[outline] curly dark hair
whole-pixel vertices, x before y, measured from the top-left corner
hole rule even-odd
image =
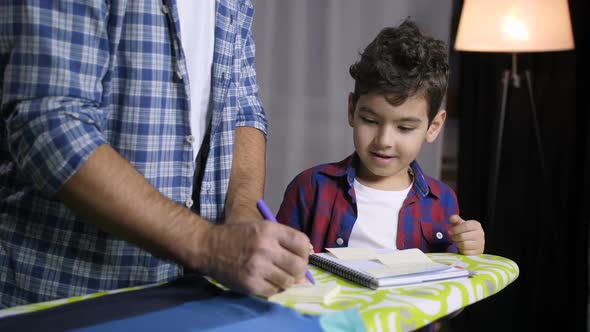
[[[429,122],[433,119],[440,107],[446,92],[450,70],[447,58],[447,47],[444,42],[422,34],[417,25],[412,21],[406,18],[397,28],[389,27],[382,29],[376,37],[365,49],[360,55],[360,60],[351,66],[349,72],[355,82],[355,86],[352,100],[355,107],[360,95],[372,92],[384,94],[389,103],[395,106],[403,104],[407,98],[415,96],[424,96],[429,104],[428,114]]]

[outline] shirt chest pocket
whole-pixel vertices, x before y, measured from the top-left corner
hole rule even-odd
[[[448,230],[450,225],[441,215],[441,217],[432,219],[424,218],[420,220],[420,226],[423,238],[428,244],[431,247],[432,251],[444,251],[452,242],[448,234]]]

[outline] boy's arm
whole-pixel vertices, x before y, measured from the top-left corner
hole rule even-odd
[[[309,206],[306,202],[307,199],[311,199],[311,195],[306,195],[305,193],[310,191],[306,189],[302,179],[303,176],[300,174],[292,180],[290,184],[287,186],[282,203],[277,214],[277,220],[281,223],[289,226],[300,231],[304,232],[306,228],[306,224],[309,219]]]

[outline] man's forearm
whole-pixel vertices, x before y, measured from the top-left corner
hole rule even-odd
[[[233,154],[231,174],[225,208],[226,220],[236,220],[235,216],[255,218],[260,219],[261,217],[256,208],[256,201],[263,197],[264,192],[266,153],[266,141],[262,132],[257,129],[249,127],[237,127]]]
[[[101,145],[90,157],[87,161],[55,195],[77,214],[102,229],[162,257],[170,258],[197,271],[207,263],[202,261],[206,255],[202,251],[206,246],[194,246],[199,242],[207,228],[213,226],[192,212],[161,194],[130,164],[108,145]]]

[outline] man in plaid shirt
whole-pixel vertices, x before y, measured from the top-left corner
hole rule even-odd
[[[210,53],[199,43],[192,54],[184,42],[196,36],[181,34],[181,27],[199,25],[201,20],[183,20],[178,0],[112,1],[14,1],[0,3],[0,254],[0,308],[118,288],[170,280],[183,274],[183,267],[206,274],[229,287],[248,294],[270,295],[304,277],[310,243],[306,235],[284,226],[262,221],[254,202],[262,197],[265,171],[266,118],[258,96],[254,63],[254,42],[251,30],[253,8],[249,0],[210,0],[210,26],[196,27],[200,31],[209,31]],[[204,119],[191,121],[195,106],[191,89],[200,82],[206,89]],[[211,66],[203,74],[189,77],[191,56],[205,57]],[[202,125],[202,142],[193,134],[195,123]],[[184,6],[199,5],[208,1],[189,2]]]

